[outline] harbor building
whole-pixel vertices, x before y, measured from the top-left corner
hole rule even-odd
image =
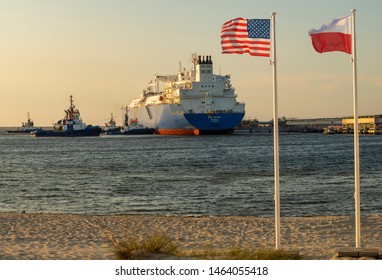
[[[322,132],[326,134],[349,133],[353,133],[354,129],[354,117],[330,118],[315,118],[309,119],[287,118],[284,117],[279,119],[279,132]],[[359,116],[358,123],[360,134],[382,134],[382,115],[368,115],[364,116]],[[252,133],[257,132],[273,132],[273,121],[261,122],[254,120],[244,120],[241,124],[235,128],[235,132],[243,133],[246,132]]]
[[[342,128],[342,118],[317,118],[309,119],[287,118],[283,117],[279,119],[279,132],[322,132],[328,127],[338,128]],[[262,132],[269,132],[269,133],[273,131],[273,121],[261,122],[257,120],[243,120],[240,125],[235,128],[235,132],[239,133],[243,133],[247,132],[251,133]]]
[[[382,134],[382,115],[368,115],[366,116],[359,116],[358,119],[359,133],[364,134]],[[354,117],[345,117],[343,118],[342,119],[342,125],[343,133],[353,133],[354,129]]]
[[[281,127],[284,127],[288,129],[288,131],[293,132],[322,132],[326,127],[333,126],[341,126],[341,123],[342,119],[340,118],[315,118],[309,119],[287,118],[283,118],[279,121],[281,121]]]

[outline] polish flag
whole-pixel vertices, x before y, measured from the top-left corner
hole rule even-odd
[[[341,51],[350,54],[352,53],[351,27],[351,26],[351,16],[346,17],[334,19],[327,23],[322,25],[320,29],[310,29],[309,34],[311,37],[312,43],[315,50],[320,53],[326,52]]]

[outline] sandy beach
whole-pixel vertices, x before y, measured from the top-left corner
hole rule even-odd
[[[111,260],[116,258],[111,240],[121,241],[126,238],[133,238],[140,239],[149,237],[154,234],[166,236],[179,243],[180,249],[185,251],[200,250],[209,247],[217,249],[228,249],[234,246],[258,249],[274,248],[274,220],[270,218],[231,216],[203,216],[199,217],[185,216],[133,215],[109,215],[105,216],[62,214],[30,213],[0,213],[1,232],[0,259],[7,260],[49,260],[53,259],[64,260]],[[281,218],[281,244],[283,249],[298,250],[303,259],[324,260],[335,259],[337,250],[342,247],[353,247],[355,242],[354,217],[336,216],[324,217],[293,217]],[[362,216],[362,246],[382,249],[382,215]]]

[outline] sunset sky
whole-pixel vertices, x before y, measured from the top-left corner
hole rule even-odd
[[[238,96],[238,100],[246,103],[246,117],[268,120],[272,119],[272,72],[268,58],[245,55],[221,54],[220,29],[223,23],[236,17],[251,18],[269,18],[272,11],[277,12],[276,21],[279,102],[279,116],[305,118],[350,116],[353,112],[352,87],[352,68],[349,55],[339,52],[319,54],[314,51],[307,31],[312,28],[318,28],[330,19],[349,15],[352,8],[356,8],[359,94],[359,115],[382,114],[382,55],[380,51],[382,44],[382,2],[378,0],[361,1],[325,0],[316,1],[296,0],[256,0],[237,0],[233,1],[219,0],[195,1],[155,0],[0,0],[0,126],[19,126],[26,118],[29,111],[36,126],[48,126],[64,116],[64,110],[69,106],[69,95],[73,94],[75,103],[86,123],[103,125],[113,112],[119,125],[121,121],[121,107],[127,105],[140,94],[155,74],[175,74],[181,61],[183,67],[189,68],[188,61],[191,53],[212,56],[215,74],[231,74],[231,80]]]

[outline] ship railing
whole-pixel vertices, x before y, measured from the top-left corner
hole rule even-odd
[[[238,111],[230,109],[231,110],[217,110],[199,111],[195,111],[191,109],[186,113],[193,114],[232,114],[243,113],[242,111]]]
[[[154,96],[159,95],[163,93],[163,91],[154,92],[152,91],[143,91],[143,97],[146,98],[152,96]]]
[[[175,85],[175,88],[183,89],[187,89],[188,90],[192,89],[192,82],[190,81],[180,81],[178,82],[177,82],[173,85]]]

